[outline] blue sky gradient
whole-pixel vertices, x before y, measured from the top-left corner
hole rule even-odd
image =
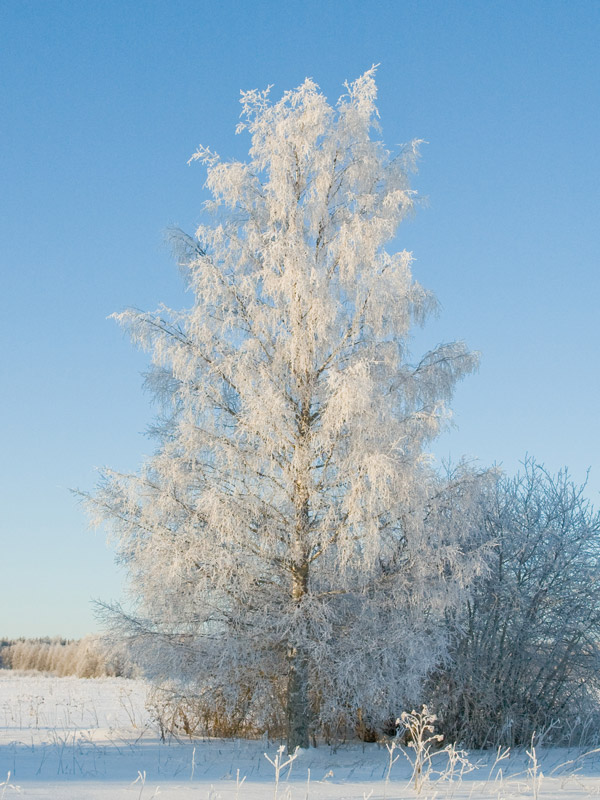
[[[566,464],[580,481],[591,466],[588,494],[597,503],[600,480],[598,333],[600,216],[600,4],[596,0],[475,2],[447,0],[248,2],[4,0],[0,12],[0,134],[2,337],[1,414],[5,455],[0,465],[2,574],[0,585],[0,635],[81,635],[97,628],[89,598],[119,598],[123,578],[101,533],[92,533],[68,487],[93,488],[100,464],[133,471],[153,444],[142,435],[153,417],[150,401],[140,388],[146,357],[135,351],[108,315],[129,305],[152,310],[161,302],[178,307],[189,303],[162,234],[173,223],[193,232],[205,198],[203,167],[186,163],[200,142],[228,157],[244,158],[248,136],[235,136],[240,90],[274,84],[274,97],[311,75],[332,101],[343,91],[342,84],[378,62],[379,105],[384,140],[390,148],[416,137],[427,141],[414,185],[427,202],[399,231],[398,245],[414,251],[416,278],[439,297],[443,314],[415,337],[416,354],[437,342],[462,338],[482,353],[481,371],[461,384],[453,403],[458,427],[435,444],[437,458],[469,456],[514,472],[527,451],[554,471]]]

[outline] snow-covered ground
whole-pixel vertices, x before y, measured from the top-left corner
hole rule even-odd
[[[279,742],[205,740],[161,742],[145,708],[146,686],[141,682],[122,679],[54,678],[32,673],[21,674],[0,670],[0,800],[16,797],[62,800],[148,800],[159,796],[166,800],[349,800],[409,798],[418,796],[410,783],[411,765],[398,749],[390,755],[399,758],[390,768],[390,756],[385,747],[374,745],[345,745],[334,750],[326,746],[300,753],[293,763],[282,770],[277,785],[274,766],[265,756],[276,762]],[[574,750],[537,750],[538,764],[525,753],[515,753],[494,764],[495,754],[470,754],[469,759],[477,768],[460,775],[461,765],[456,764],[453,780],[439,778],[435,773],[423,787],[420,797],[434,800],[538,798],[571,800],[600,797],[600,752],[586,755]],[[449,766],[442,755],[434,769],[442,771]]]

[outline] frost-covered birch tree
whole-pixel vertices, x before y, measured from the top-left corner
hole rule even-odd
[[[252,138],[247,162],[224,161],[204,146],[191,159],[205,164],[211,201],[205,204],[206,219],[193,236],[175,235],[182,268],[194,299],[189,310],[121,313],[116,317],[154,358],[148,381],[164,410],[153,432],[159,442],[155,454],[134,476],[107,471],[91,502],[98,520],[110,522],[120,558],[128,568],[131,610],[114,609],[113,623],[127,636],[150,675],[193,685],[202,708],[238,721],[238,730],[286,727],[289,748],[308,745],[310,734],[357,726],[377,727],[415,697],[420,681],[444,651],[446,612],[459,602],[465,583],[481,561],[477,552],[467,552],[469,494],[477,481],[467,473],[451,482],[437,478],[430,469],[425,449],[449,418],[447,406],[457,381],[476,367],[476,357],[461,343],[441,344],[414,362],[408,350],[410,330],[437,307],[434,298],[411,277],[411,253],[386,249],[416,200],[408,178],[416,163],[418,141],[390,154],[378,136],[374,68],[353,82],[333,108],[311,79],[273,103],[267,90],[242,93],[242,130]]]

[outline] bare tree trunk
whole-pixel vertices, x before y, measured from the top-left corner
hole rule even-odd
[[[310,430],[309,410],[310,403],[305,402],[301,409],[298,422],[298,442],[299,460],[294,489],[295,520],[291,570],[292,574],[291,597],[293,605],[299,605],[308,592],[309,562],[308,541],[310,522],[310,500],[308,464],[306,458],[307,442]],[[309,691],[309,658],[304,646],[297,641],[291,641],[288,646],[287,726],[287,748],[289,753],[293,753],[297,747],[308,748],[311,717]]]
[[[311,717],[309,699],[309,688],[308,659],[305,653],[299,648],[290,648],[288,655],[289,668],[288,673],[287,702],[287,745],[288,753],[293,753],[297,747],[308,748]]]

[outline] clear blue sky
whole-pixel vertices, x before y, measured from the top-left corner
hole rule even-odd
[[[483,355],[480,372],[463,382],[453,402],[458,429],[439,440],[437,456],[477,456],[483,465],[499,461],[512,473],[527,451],[554,469],[567,464],[579,480],[591,465],[589,495],[597,504],[600,479],[598,334],[600,215],[600,2],[596,0],[535,1],[325,0],[241,2],[4,0],[0,8],[0,187],[2,383],[0,635],[81,635],[96,628],[89,600],[119,598],[122,578],[101,533],[91,532],[68,487],[93,488],[96,465],[132,471],[153,445],[142,435],[153,415],[139,378],[146,362],[106,315],[129,305],[152,309],[162,302],[178,307],[188,302],[161,236],[171,223],[193,232],[204,197],[202,167],[185,165],[198,143],[209,144],[225,157],[243,157],[249,140],[234,136],[240,90],[275,84],[274,95],[312,76],[332,101],[342,92],[341,84],[379,62],[379,104],[384,138],[389,147],[416,137],[427,140],[415,186],[429,202],[399,233],[399,245],[415,251],[415,276],[439,296],[444,313],[418,340],[420,346],[462,337]]]

